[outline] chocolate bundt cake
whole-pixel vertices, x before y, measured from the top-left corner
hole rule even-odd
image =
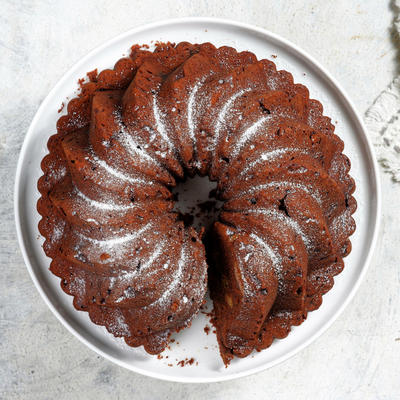
[[[79,96],[68,103],[68,113],[58,120],[56,133],[48,142],[49,153],[42,161],[43,174],[38,184],[41,197],[37,204],[42,218],[38,227],[45,238],[44,249],[51,262],[50,270],[61,279],[61,288],[73,298],[75,309],[87,311],[93,323],[105,326],[113,335],[124,338],[129,346],[143,346],[149,354],[157,354],[167,346],[171,334],[189,326],[202,304],[208,285],[214,307],[212,321],[215,327],[222,357],[226,366],[234,356],[245,357],[253,351],[267,348],[275,338],[285,338],[293,325],[301,325],[309,312],[321,306],[322,295],[331,289],[334,277],[343,269],[343,258],[352,250],[349,238],[356,228],[352,215],[356,209],[354,180],[349,176],[350,162],[342,152],[344,147],[318,101],[310,99],[307,88],[294,82],[289,72],[276,70],[275,64],[267,60],[259,60],[250,52],[238,52],[230,47],[217,48],[211,44],[158,44],[153,53],[134,45],[130,57],[119,60],[113,69],[91,74],[91,80],[83,85]],[[217,183],[216,197],[223,202],[223,210],[202,244],[202,233],[186,225],[174,210],[174,200],[171,190],[177,183],[197,174]]]

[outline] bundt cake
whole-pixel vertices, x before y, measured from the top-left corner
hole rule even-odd
[[[118,61],[113,69],[90,73],[90,82],[82,84],[79,96],[68,103],[68,113],[58,120],[57,131],[48,141],[49,154],[42,161],[43,174],[38,183],[40,194],[38,210],[42,217],[38,228],[45,238],[44,249],[51,262],[50,270],[61,279],[61,288],[73,298],[75,309],[87,311],[93,323],[105,326],[115,337],[123,337],[129,346],[143,346],[149,354],[158,354],[168,345],[171,334],[189,326],[202,304],[208,286],[214,309],[212,318],[223,360],[227,366],[234,356],[245,357],[253,351],[268,348],[274,339],[286,337],[292,325],[300,325],[309,313],[321,305],[323,295],[332,288],[334,276],[343,270],[343,259],[351,250],[349,238],[356,228],[352,215],[356,209],[354,180],[349,176],[350,162],[342,152],[344,147],[318,101],[310,99],[307,88],[294,82],[290,73],[277,70],[273,62],[258,59],[250,52],[238,52],[230,47],[217,48],[211,44],[158,44],[153,52],[133,45],[131,55]],[[197,174],[217,183],[216,197],[223,202],[223,210],[202,243],[203,230],[198,232],[185,224],[174,209],[174,198],[170,190],[178,183]]]

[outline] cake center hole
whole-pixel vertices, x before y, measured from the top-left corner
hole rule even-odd
[[[210,229],[213,223],[218,220],[218,216],[220,212],[223,202],[216,200],[213,196],[213,192],[217,185],[216,182],[210,182],[207,176],[203,178],[197,175],[193,178],[186,178],[185,182],[179,183],[176,187],[171,190],[177,200],[175,206],[174,210],[180,213],[181,218],[187,226],[191,226],[198,231],[203,227],[205,228],[205,236]]]

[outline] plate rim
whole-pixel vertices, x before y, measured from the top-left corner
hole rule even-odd
[[[25,264],[36,287],[47,305],[60,322],[77,338],[88,347],[108,360],[137,373],[162,380],[186,383],[204,383],[219,382],[246,376],[271,368],[288,359],[306,348],[326,331],[338,318],[350,303],[365,277],[371,261],[378,238],[381,215],[381,191],[379,169],[372,143],[360,114],[349,96],[334,77],[316,60],[301,48],[284,38],[268,30],[245,23],[227,19],[202,17],[184,17],[180,18],[166,19],[132,28],[109,39],[92,49],[66,70],[46,96],[37,111],[25,136],[21,149],[16,170],[14,192],[14,214],[18,240]],[[374,177],[376,201],[374,224],[375,224],[370,246],[364,265],[356,282],[341,305],[325,324],[293,351],[287,353],[270,365],[254,368],[238,373],[217,377],[204,378],[171,376],[165,376],[149,371],[145,371],[124,361],[111,356],[89,341],[70,325],[57,309],[48,296],[37,276],[31,263],[25,243],[26,238],[23,231],[20,206],[21,177],[23,172],[23,162],[27,153],[28,139],[33,133],[41,111],[50,97],[55,92],[72,69],[77,67],[113,43],[120,41],[123,37],[137,34],[143,30],[160,29],[169,25],[184,24],[190,21],[197,24],[202,23],[210,23],[228,28],[239,28],[249,30],[272,38],[288,47],[309,62],[330,81],[345,102],[350,106],[350,110],[364,135],[366,143]]]

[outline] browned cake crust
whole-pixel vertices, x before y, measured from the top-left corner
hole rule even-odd
[[[105,70],[83,85],[80,95],[68,103],[68,114],[59,119],[56,133],[48,141],[49,154],[42,161],[43,174],[38,183],[40,194],[38,210],[42,217],[38,228],[45,238],[44,251],[52,259],[50,270],[61,279],[61,289],[74,297],[74,308],[88,312],[93,323],[105,326],[114,336],[123,337],[129,346],[142,346],[151,354],[157,354],[167,346],[171,334],[189,326],[202,304],[207,286],[207,264],[202,235],[184,224],[173,210],[174,202],[170,189],[187,176],[198,174],[217,182],[217,197],[224,202],[223,211],[209,234],[206,243],[210,294],[214,304],[213,318],[222,357],[226,366],[234,356],[245,357],[253,351],[268,348],[274,339],[286,337],[292,325],[301,325],[309,312],[321,306],[323,295],[333,287],[333,277],[343,270],[343,259],[351,250],[349,238],[356,228],[352,215],[356,209],[354,180],[349,176],[350,162],[342,152],[344,147],[318,101],[309,99],[307,88],[295,83],[287,71],[278,71],[271,61],[258,59],[250,52],[239,53],[231,47],[216,48],[211,44],[161,44],[152,52],[133,47],[130,57],[119,60],[113,70]]]

